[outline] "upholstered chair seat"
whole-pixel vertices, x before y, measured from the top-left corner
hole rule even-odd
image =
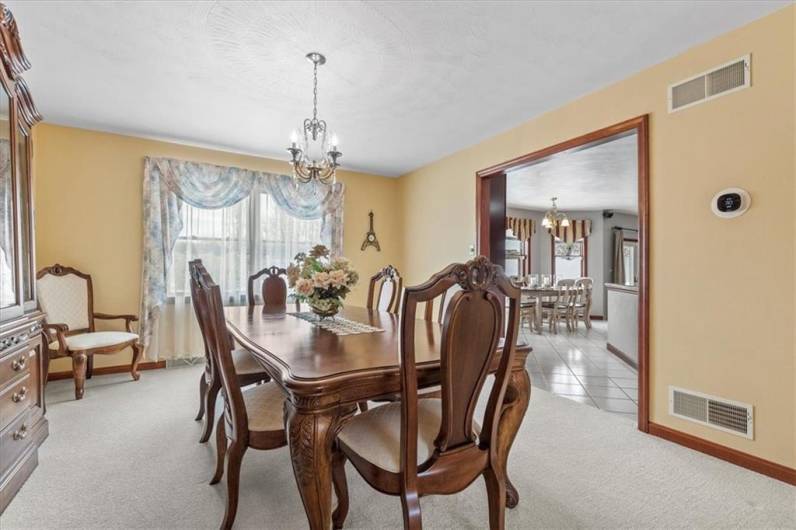
[[[251,387],[243,391],[243,398],[247,413],[249,431],[279,431],[284,429],[284,393],[274,382],[268,382]]]
[[[242,349],[237,349],[232,352],[233,363],[235,364],[236,373],[240,375],[245,375],[260,374],[262,379],[267,378],[267,374],[264,373],[264,368],[253,356],[248,350]]]
[[[69,350],[74,351],[102,348],[120,345],[132,341],[137,341],[139,336],[134,333],[115,331],[104,331],[100,332],[92,332],[68,336],[65,337],[65,343]],[[55,350],[59,350],[59,343],[57,340],[49,343],[49,348]]]
[[[397,401],[373,408],[355,416],[344,426],[338,436],[339,442],[343,443],[347,448],[372,464],[396,474],[400,469],[401,404]],[[434,450],[434,441],[440,430],[442,412],[441,399],[430,398],[418,400],[418,425],[417,464],[421,464],[430,458]],[[474,430],[476,434],[480,431],[480,425],[474,420]]]

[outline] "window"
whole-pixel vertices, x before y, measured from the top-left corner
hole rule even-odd
[[[585,239],[577,241],[571,244],[558,240],[553,240],[553,256],[552,271],[558,279],[575,279],[586,276],[586,259],[587,247]]]
[[[213,210],[196,208],[184,203],[181,210],[183,229],[175,245],[167,285],[169,298],[189,296],[190,292],[188,262],[197,258],[201,259],[208,271],[221,288],[227,304],[245,304],[248,276],[263,268],[273,266],[286,267],[297,253],[306,251],[321,241],[321,219],[304,220],[293,217],[276,205],[269,195],[256,193],[246,199],[226,208]]]
[[[631,286],[638,284],[638,271],[639,273],[637,256],[638,250],[638,240],[626,239],[623,242],[623,250],[624,272],[625,272],[624,281],[625,285]]]

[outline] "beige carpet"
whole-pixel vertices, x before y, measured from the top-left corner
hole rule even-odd
[[[201,426],[195,421],[199,367],[142,372],[141,382],[133,383],[127,375],[96,377],[88,382],[85,400],[73,401],[71,381],[59,381],[48,385],[50,436],[41,449],[39,467],[0,519],[1,530],[17,528],[218,528],[224,511],[225,485],[207,486],[214,461],[214,445],[196,443]],[[510,461],[511,475],[521,494],[520,506],[507,512],[507,528],[729,528],[796,528],[796,488],[636,431],[633,422],[535,389]],[[245,458],[236,528],[306,529],[302,505],[294,484],[287,448],[271,452],[249,451]],[[423,498],[421,502],[425,528],[486,528],[487,522],[485,489],[481,480],[456,496]],[[347,528],[398,528],[401,524],[399,500],[371,490],[348,465],[351,505]]]

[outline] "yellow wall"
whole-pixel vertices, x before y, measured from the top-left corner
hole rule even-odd
[[[58,262],[73,266],[93,275],[96,311],[137,314],[139,305],[142,234],[142,181],[145,156],[159,156],[276,172],[290,172],[289,166],[284,162],[119,135],[45,124],[36,125],[34,158],[37,268]],[[344,252],[363,278],[347,299],[350,303],[364,305],[367,292],[367,278],[389,262],[400,268],[400,213],[397,207],[398,180],[352,172],[340,171],[337,178],[346,184],[344,212]],[[367,211],[374,210],[376,231],[381,247],[381,253],[371,247],[362,253],[360,246],[368,227]],[[96,356],[96,367],[129,363],[130,352],[111,356]],[[52,362],[51,371],[70,370],[69,359]]]
[[[419,282],[450,262],[468,258],[468,246],[475,243],[475,171],[644,113],[650,113],[651,171],[651,420],[791,467],[795,464],[794,300],[794,10],[791,6],[528,122],[516,128],[401,177],[404,224],[403,268],[409,284]],[[751,441],[671,417],[668,413],[668,384],[755,404],[755,439]],[[752,56],[752,87],[677,113],[667,114],[667,85],[751,52]],[[723,221],[711,214],[708,204],[714,192],[729,186],[745,187],[752,195],[753,207],[741,218]]]

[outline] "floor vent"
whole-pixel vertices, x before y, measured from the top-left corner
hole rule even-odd
[[[688,79],[669,86],[668,102],[670,113],[749,87],[751,82],[750,54]]]
[[[753,439],[753,406],[748,404],[733,401],[671,386],[669,386],[669,413],[674,416],[712,427],[723,431]]]

